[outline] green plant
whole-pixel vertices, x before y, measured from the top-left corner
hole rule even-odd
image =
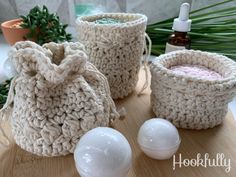
[[[192,20],[192,27],[190,34],[192,41],[191,48],[201,50],[220,53],[229,57],[236,60],[236,49],[235,45],[236,39],[236,6],[229,6],[227,3],[231,2],[236,0],[228,0],[208,6],[191,12],[190,17]],[[173,18],[147,26],[147,32],[152,40],[153,44],[152,49],[152,53],[158,55],[164,53],[165,49],[166,42],[168,37],[172,32],[171,27],[172,29]],[[220,9],[213,11],[208,11],[213,7],[217,7]]]
[[[29,32],[26,36],[25,35],[26,39],[30,39],[41,45],[48,42],[56,42],[67,41],[71,40],[71,34],[67,34],[65,30],[68,25],[67,24],[63,25],[60,21],[59,16],[58,17],[55,13],[50,14],[46,6],[43,6],[42,9],[38,6],[37,6],[30,10],[29,14],[25,16],[21,16],[21,17],[23,21],[20,27],[30,29],[30,34]]]
[[[5,103],[6,102],[9,89],[11,80],[8,80],[4,82],[5,83],[0,84],[0,108],[2,108]]]

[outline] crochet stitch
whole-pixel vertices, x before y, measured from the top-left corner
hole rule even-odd
[[[69,153],[73,153],[76,144],[82,135],[91,129],[100,126],[109,126],[114,119],[119,117],[119,113],[116,110],[114,102],[111,98],[108,83],[104,75],[99,72],[91,63],[87,62],[87,56],[84,51],[84,46],[80,43],[70,43],[66,42],[61,44],[51,43],[46,44],[42,47],[32,42],[27,41],[25,42],[19,42],[15,44],[9,55],[17,70],[20,75],[12,82],[15,92],[13,110],[11,122],[13,135],[16,142],[21,148],[38,155],[53,156],[65,155]],[[9,95],[9,100],[12,97],[13,89]],[[8,106],[10,101],[8,100]]]
[[[167,119],[173,123],[176,127],[191,129],[204,129],[211,128],[217,125],[221,124],[228,110],[227,105],[232,99],[236,92],[236,63],[230,59],[224,56],[212,53],[190,50],[182,50],[162,55],[155,60],[151,65],[151,73],[152,77],[151,82],[151,103],[153,110],[157,117],[162,117]],[[180,65],[186,65],[198,65],[203,66],[218,73],[223,76],[223,78],[212,80],[176,74],[168,68]]]
[[[106,14],[101,14],[97,15],[80,17],[77,21],[77,28],[79,41],[81,41],[85,46],[89,56],[89,60],[107,77],[110,86],[112,98],[116,99],[118,98],[122,98],[126,96],[133,91],[135,87],[138,80],[138,74],[143,53],[145,44],[145,32],[147,20],[147,16],[140,14],[116,13],[108,13]],[[95,21],[104,18],[112,18],[122,22],[123,23],[107,24],[96,24]]]

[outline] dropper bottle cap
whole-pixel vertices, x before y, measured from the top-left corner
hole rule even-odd
[[[180,8],[179,17],[174,19],[173,27],[171,28],[175,31],[182,32],[187,32],[191,30],[191,20],[189,19],[189,15],[190,7],[189,3],[183,3]]]

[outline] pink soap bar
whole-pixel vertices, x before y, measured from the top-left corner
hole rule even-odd
[[[203,66],[197,65],[178,65],[170,68],[174,73],[181,75],[191,76],[193,77],[205,79],[214,80],[223,79],[223,77],[218,73],[207,68]]]

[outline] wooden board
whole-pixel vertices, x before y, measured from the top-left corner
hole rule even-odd
[[[133,154],[133,160],[132,167],[128,173],[128,177],[211,177],[236,177],[236,138],[235,134],[236,130],[236,123],[231,113],[228,113],[226,119],[222,125],[212,129],[198,131],[179,129],[179,132],[182,140],[181,145],[176,155],[177,161],[181,152],[182,158],[195,159],[198,153],[204,154],[209,153],[211,158],[215,158],[217,153],[224,153],[225,157],[231,160],[231,169],[229,173],[225,173],[225,167],[183,167],[179,168],[178,165],[174,171],[173,168],[173,159],[161,161],[151,159],[141,152],[137,143],[137,135],[139,128],[145,120],[155,117],[150,106],[150,91],[148,88],[139,98],[135,92],[123,100],[117,100],[116,103],[118,107],[126,107],[127,115],[124,120],[115,122],[115,128],[124,134],[128,140],[132,148]],[[11,143],[9,147],[4,147],[0,146],[0,177],[79,177],[75,167],[73,156],[73,154],[61,157],[40,157],[27,152],[17,146],[12,138],[9,123],[4,123],[3,126],[9,137],[11,139]],[[144,81],[144,77],[143,71],[140,72],[140,79],[136,91],[139,91]]]

